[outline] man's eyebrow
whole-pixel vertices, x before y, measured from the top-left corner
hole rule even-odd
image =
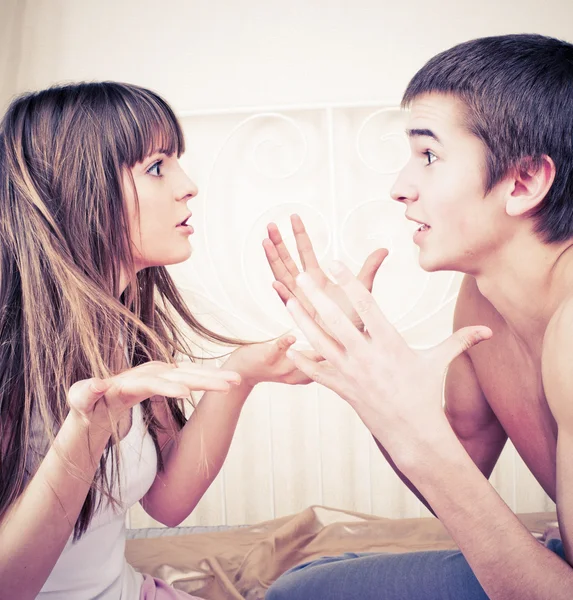
[[[433,139],[438,143],[441,144],[441,142],[437,135],[433,131],[429,129],[406,129],[406,133],[409,138],[416,137],[429,137]]]

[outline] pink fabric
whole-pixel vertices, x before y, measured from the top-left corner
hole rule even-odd
[[[144,581],[141,588],[140,596],[140,600],[202,600],[199,598],[188,594],[172,587],[164,581],[153,577],[144,573]]]

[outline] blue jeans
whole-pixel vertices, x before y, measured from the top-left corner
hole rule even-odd
[[[267,591],[265,600],[487,600],[486,594],[460,551],[429,551],[395,554],[367,553],[363,554],[349,553],[335,557],[327,557],[298,566],[286,572]],[[564,559],[563,547],[560,541],[552,540],[547,547]]]

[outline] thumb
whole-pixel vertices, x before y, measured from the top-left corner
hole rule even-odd
[[[378,270],[388,254],[388,250],[383,248],[375,250],[366,259],[357,277],[368,290],[370,292],[372,291],[374,280]]]
[[[88,411],[92,409],[95,404],[107,391],[111,385],[109,381],[98,378],[90,378],[92,379],[82,380],[75,383],[70,387],[68,394],[68,401],[73,407],[81,411]]]
[[[272,285],[273,288],[277,293],[284,304],[291,298],[295,297],[290,290],[282,283],[278,281],[274,281]]]
[[[492,337],[493,333],[488,327],[482,326],[469,326],[461,329],[452,334],[449,338],[434,348],[435,352],[442,361],[446,367],[458,356],[479,343]]]
[[[276,340],[274,345],[276,350],[275,354],[284,353],[296,342],[296,337],[292,335],[286,335]]]

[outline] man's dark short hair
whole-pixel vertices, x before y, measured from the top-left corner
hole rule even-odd
[[[403,106],[408,106],[413,100],[426,93],[437,93],[451,95],[461,100],[466,106],[465,124],[470,132],[484,143],[486,150],[486,194],[513,169],[523,170],[533,166],[539,166],[541,157],[546,154],[554,161],[556,168],[555,181],[545,198],[533,212],[537,233],[547,242],[559,242],[573,237],[573,44],[540,35],[522,34],[482,38],[460,44],[433,57],[410,81],[403,98]]]

